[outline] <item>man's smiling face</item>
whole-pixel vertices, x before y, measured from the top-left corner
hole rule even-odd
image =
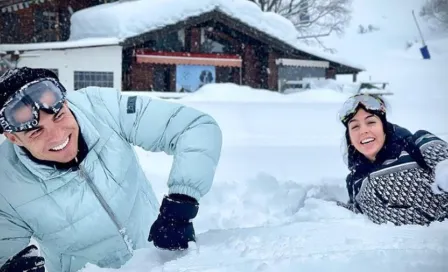
[[[5,137],[13,143],[25,148],[36,158],[42,160],[64,163],[71,161],[76,157],[78,150],[78,146],[79,128],[76,120],[69,108],[65,101],[63,108],[56,114],[50,114],[40,110],[39,126],[35,129],[29,131],[13,133],[5,133]],[[27,120],[32,112],[30,107],[25,106],[16,111],[16,120]]]

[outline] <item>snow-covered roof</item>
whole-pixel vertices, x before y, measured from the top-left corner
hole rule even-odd
[[[0,52],[3,51],[7,52],[12,51],[22,51],[45,50],[53,50],[73,48],[91,47],[98,46],[104,46],[117,45],[120,43],[120,39],[116,38],[109,38],[88,38],[76,40],[67,41],[59,42],[31,43],[21,44],[0,44]]]
[[[363,70],[365,67],[334,55],[327,54],[303,44],[298,38],[300,36],[291,21],[273,12],[264,12],[255,3],[245,0],[196,0],[192,1],[166,0],[136,0],[132,1],[121,1],[99,5],[75,12],[71,18],[71,33],[70,40],[98,37],[112,37],[123,40],[173,24],[183,21],[191,17],[215,10],[219,11],[250,26],[290,45],[298,50],[335,62]]]

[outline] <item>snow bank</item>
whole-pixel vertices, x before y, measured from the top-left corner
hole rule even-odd
[[[246,102],[273,102],[296,103],[298,102],[305,103],[326,102],[331,103],[340,103],[346,100],[351,94],[341,93],[327,89],[305,90],[298,93],[288,94],[284,94],[272,91],[260,89],[256,89],[246,86],[242,86],[231,83],[221,83],[219,84],[208,84],[199,89],[197,92],[190,94],[181,98],[181,101],[202,101],[241,102],[239,103]]]
[[[263,103],[267,102],[286,103],[343,103],[348,97],[354,93],[355,88],[349,87],[350,90],[338,91],[339,87],[331,89],[327,88],[323,88],[304,90],[294,90],[289,93],[280,93],[273,91],[262,89],[256,89],[248,86],[231,83],[214,83],[205,85],[193,93],[152,92],[144,92],[128,91],[121,93],[125,95],[141,95],[154,98],[173,99],[178,99],[182,102],[211,102],[254,103]]]
[[[337,56],[326,54],[299,42],[298,37],[300,36],[291,21],[277,14],[270,12],[265,13],[253,2],[245,0],[201,0],[189,1],[167,0],[137,0],[135,1],[120,1],[96,6],[75,12],[71,18],[70,40],[95,37],[112,37],[124,39],[158,29],[168,25],[177,23],[191,17],[197,16],[214,10],[218,10],[248,25],[273,37],[283,41],[297,49],[320,57],[362,69],[365,69],[360,65],[348,60],[353,58],[344,59]]]
[[[189,93],[166,92],[147,91],[125,91],[121,93],[124,95],[131,96],[136,95],[145,96],[160,99],[178,99],[189,95]]]
[[[312,90],[307,90],[300,92],[293,93],[288,95],[290,97],[294,97],[294,100],[302,102],[311,103],[322,103],[326,102],[331,103],[340,103],[341,105],[354,93],[343,93],[330,89],[310,89]]]
[[[220,83],[216,84],[208,84],[202,87],[197,91],[186,96],[181,99],[183,101],[200,101],[243,102],[269,102],[267,101],[276,102],[290,102],[287,97],[277,92],[270,91],[266,90],[256,89],[246,86],[241,86],[236,84],[230,83]]]

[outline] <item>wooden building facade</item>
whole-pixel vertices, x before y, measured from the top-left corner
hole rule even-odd
[[[332,78],[337,74],[351,74],[356,75],[360,69],[324,59],[302,51],[285,42],[272,37],[218,10],[214,10],[162,28],[127,39],[123,44],[124,48],[123,67],[123,89],[132,90],[179,91],[179,86],[176,87],[176,66],[181,65],[193,65],[215,66],[216,76],[214,83],[229,82],[245,85],[255,88],[274,90],[278,90],[280,78],[290,70],[294,79],[318,77],[325,78]]]

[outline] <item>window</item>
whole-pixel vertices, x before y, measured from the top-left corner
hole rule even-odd
[[[155,40],[155,44],[154,45],[153,50],[158,51],[170,51],[179,52],[183,51],[183,47],[184,47],[182,42],[179,38],[182,36],[177,32],[168,32],[170,33],[165,33]]]
[[[113,87],[113,72],[104,72],[82,71],[75,71],[74,76],[74,89],[76,90],[91,86],[106,87]]]

